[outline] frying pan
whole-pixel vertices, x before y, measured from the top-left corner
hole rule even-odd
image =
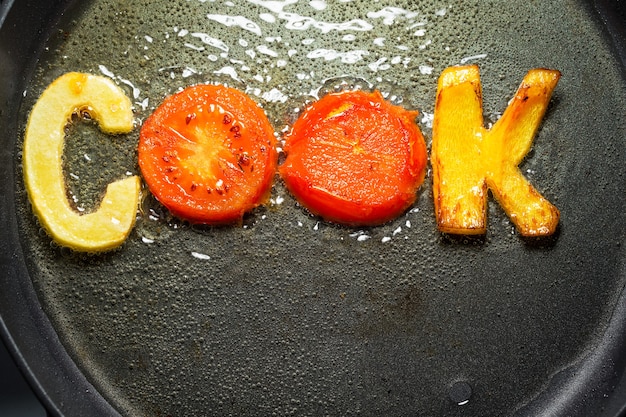
[[[71,1],[5,0],[0,4],[1,139],[0,190],[1,251],[0,310],[2,337],[50,414],[71,416],[280,415],[618,416],[626,405],[625,174],[626,103],[624,5],[620,2],[559,2],[554,6],[531,2],[419,3],[420,15],[387,15],[369,16],[387,31],[401,22],[426,25],[426,37],[417,35],[398,61],[374,48],[360,55],[295,58],[271,67],[273,57],[252,48],[260,72],[234,74],[219,62],[234,57],[258,27],[225,23],[216,16],[246,14],[238,3],[186,2],[203,12],[185,16],[186,8],[170,6],[166,23],[123,2],[76,2]],[[277,178],[270,204],[245,217],[242,226],[215,228],[192,226],[173,218],[148,194],[133,233],[120,250],[97,256],[79,255],[53,245],[31,214],[21,178],[20,147],[25,120],[34,100],[54,77],[71,69],[111,75],[135,99],[139,123],[167,93],[194,82],[225,82],[249,91],[266,109],[278,132],[298,115],[293,109],[336,87],[380,88],[391,98],[422,112],[421,128],[429,139],[428,114],[432,114],[437,73],[447,66],[469,61],[481,64],[486,117],[495,121],[527,69],[543,66],[558,68],[563,74],[530,155],[521,167],[531,180],[563,213],[557,234],[550,239],[526,240],[518,236],[495,201],[489,201],[489,228],[485,237],[460,238],[436,232],[429,176],[411,210],[386,226],[358,229],[340,227],[311,216],[292,199]],[[137,172],[133,149],[138,133],[111,140],[88,126],[67,139],[66,164],[79,170],[83,151],[101,158],[97,169],[89,166],[75,192],[88,200],[118,172]],[[282,20],[258,26],[264,33],[263,45],[281,57],[319,42],[361,42],[394,49],[394,38],[377,39],[372,31],[353,37],[315,25],[303,32],[288,31]],[[204,48],[201,61],[185,61],[184,48],[162,53],[155,44],[189,36],[174,24],[181,16],[206,28],[186,49]],[[353,2],[341,3],[344,22],[361,15]],[[215,39],[235,37],[225,58],[215,48]],[[261,6],[267,21],[276,2]],[[310,2],[324,18],[324,2]],[[98,147],[79,141],[82,136],[92,138]]]

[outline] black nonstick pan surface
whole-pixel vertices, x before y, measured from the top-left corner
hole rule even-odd
[[[458,1],[391,2],[167,1],[3,1],[0,16],[0,223],[0,309],[2,336],[50,414],[73,416],[345,415],[450,416],[618,416],[626,401],[625,183],[626,94],[623,4],[598,2]],[[244,90],[264,107],[280,136],[309,101],[338,88],[380,89],[393,102],[421,112],[418,122],[429,144],[437,78],[445,67],[467,63],[480,65],[487,123],[496,121],[529,68],[556,68],[563,73],[530,154],[520,166],[529,180],[562,212],[556,235],[540,240],[521,238],[493,199],[489,204],[489,226],[485,237],[466,238],[443,235],[436,230],[429,174],[412,209],[388,224],[370,228],[347,228],[323,222],[298,205],[277,177],[269,204],[246,216],[242,225],[216,228],[189,225],[173,217],[146,191],[133,233],[119,250],[100,255],[81,255],[55,245],[32,216],[22,179],[21,146],[27,113],[46,86],[65,71],[83,71],[111,77],[132,97],[138,126],[164,98],[181,87],[202,82],[221,82]],[[139,128],[129,135],[110,138],[85,122],[69,132],[64,153],[69,195],[78,209],[92,210],[107,182],[138,171],[135,153]]]

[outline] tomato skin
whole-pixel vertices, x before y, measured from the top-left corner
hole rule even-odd
[[[175,215],[193,223],[224,224],[240,221],[244,214],[267,200],[276,169],[277,161],[276,142],[273,129],[262,109],[244,93],[226,86],[205,84],[192,86],[166,98],[144,123],[141,130],[138,151],[138,161],[144,179],[153,195]]]
[[[385,101],[379,92],[354,91],[328,94],[307,108],[285,137],[285,147],[286,159],[279,169],[280,174],[290,192],[311,212],[331,222],[355,226],[382,224],[397,217],[415,201],[416,193],[424,178],[427,157],[424,139],[414,120],[418,112],[410,111]]]

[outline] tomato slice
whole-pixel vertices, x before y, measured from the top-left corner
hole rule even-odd
[[[418,112],[408,110],[385,101],[379,92],[354,91],[328,94],[307,108],[295,123],[285,139],[286,158],[279,171],[289,191],[311,212],[333,222],[350,225],[374,225],[384,223],[398,216],[415,201],[416,191],[423,181],[427,157],[424,139],[414,120]]]
[[[277,159],[274,131],[263,110],[247,95],[233,88],[217,85],[195,85],[166,98],[142,126],[138,150],[138,161],[143,176],[152,194],[175,215],[194,223],[217,224],[231,223],[242,219],[244,213],[265,202],[268,196],[276,169]]]

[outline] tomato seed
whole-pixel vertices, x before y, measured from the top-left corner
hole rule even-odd
[[[247,154],[243,154],[238,157],[238,163],[243,166],[247,166],[250,165],[251,159]]]

